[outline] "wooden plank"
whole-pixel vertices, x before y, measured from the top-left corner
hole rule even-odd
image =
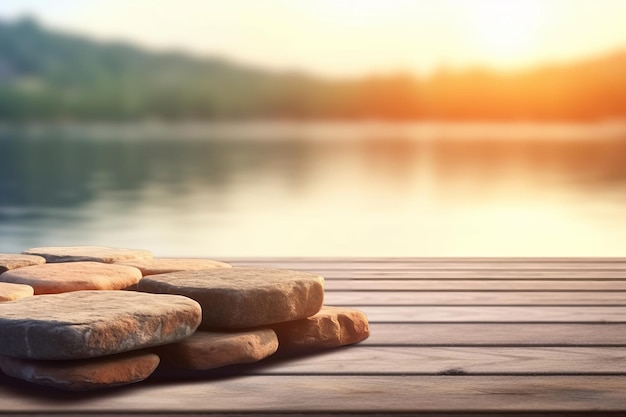
[[[563,262],[572,263],[607,262],[626,262],[626,257],[444,257],[446,256],[438,257],[324,257],[314,256],[312,257],[231,257],[220,258],[220,260],[233,263],[282,263],[286,262],[295,263],[342,264],[379,264],[383,263],[388,264],[419,264],[435,262],[458,263],[502,263],[519,262],[540,264],[549,263],[559,263]]]
[[[361,270],[341,269],[335,270],[313,269],[299,269],[304,271],[308,271],[323,276],[326,280],[339,279],[343,280],[350,279],[364,280],[368,279],[379,280],[435,280],[586,280],[626,280],[626,271],[603,271],[545,270],[434,270],[427,271],[421,270],[396,270],[392,269],[368,270]]]
[[[315,270],[389,270],[391,265],[394,270],[416,271],[425,270],[541,270],[613,270],[626,271],[626,262],[548,262],[544,263],[530,262],[430,262],[419,263],[403,262],[357,263],[333,263],[284,261],[280,262],[265,262],[241,261],[236,263],[230,262],[239,266],[273,266],[283,268]]]
[[[358,346],[370,345],[383,346],[397,345],[402,346],[566,346],[626,346],[626,324],[612,323],[596,323],[590,324],[576,323],[434,323],[370,323],[370,336]]]
[[[556,374],[620,375],[626,373],[626,350],[621,347],[606,348],[588,347],[522,347],[399,347],[381,346],[377,347],[356,345],[315,354],[286,359],[280,358],[256,364],[244,371],[248,374],[263,375],[294,375],[303,374],[326,375],[368,375],[383,374],[456,375],[507,374],[511,375]]]
[[[548,306],[521,307],[517,306],[352,306],[365,312],[371,322],[520,322],[524,323],[579,322],[605,322],[626,323],[626,307],[614,307],[580,306],[576,307]]]
[[[364,280],[326,279],[325,284],[325,292],[350,290],[354,291],[588,291],[626,291],[626,280],[584,280],[577,281],[557,280],[553,281],[527,280],[397,280]]]
[[[376,306],[387,305],[404,305],[408,306],[431,305],[482,305],[486,306],[493,305],[511,306],[564,305],[626,306],[626,294],[621,292],[495,292],[475,291],[471,292],[433,291],[390,291],[386,292],[368,291],[334,291],[325,293],[325,303],[331,305],[345,306],[360,305]]]
[[[122,389],[85,394],[58,392],[24,384],[0,384],[0,395],[3,413],[88,413],[117,412],[137,414],[186,413],[206,414],[223,412],[264,414],[291,413],[343,413],[401,412],[413,414],[420,412],[520,411],[524,413],[558,411],[569,414],[573,411],[579,412],[618,411],[626,409],[626,377],[621,376],[493,376],[324,376],[303,375],[299,376],[242,376],[209,381],[204,380],[147,382]]]

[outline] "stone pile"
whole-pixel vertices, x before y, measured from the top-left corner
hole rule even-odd
[[[204,371],[229,365],[257,362],[279,352],[291,353],[306,352],[352,344],[363,340],[369,336],[368,318],[358,310],[323,305],[324,295],[324,278],[309,273],[277,269],[232,267],[226,263],[203,259],[181,259],[153,258],[149,251],[90,246],[86,247],[49,247],[28,249],[21,254],[0,254],[0,369],[7,375],[35,383],[70,390],[89,390],[139,382],[151,375],[156,369]]]

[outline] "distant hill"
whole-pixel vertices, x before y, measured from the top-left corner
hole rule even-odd
[[[429,78],[419,78],[406,74],[345,80],[330,80],[297,73],[279,73],[246,67],[218,59],[200,59],[177,53],[151,53],[126,44],[98,42],[49,30],[29,18],[13,22],[0,22],[0,121],[51,120],[118,120],[156,118],[169,120],[243,118],[352,119],[382,119],[397,120],[420,119],[469,120],[592,120],[610,118],[626,118],[626,51],[569,64],[548,65],[535,69],[505,73],[480,69],[457,72],[440,72]]]

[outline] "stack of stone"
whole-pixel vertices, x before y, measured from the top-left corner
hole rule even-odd
[[[147,251],[101,247],[46,247],[29,249],[20,254],[0,254],[0,367],[7,375],[35,383],[71,390],[89,390],[143,381],[159,367],[171,370],[207,370],[229,365],[256,362],[278,352],[308,352],[355,343],[369,337],[367,316],[356,309],[324,306],[323,278],[309,273],[269,268],[238,268],[213,260],[155,258]]]

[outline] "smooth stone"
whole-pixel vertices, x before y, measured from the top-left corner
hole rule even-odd
[[[43,257],[34,255],[16,254],[0,254],[0,274],[11,270],[28,266],[44,264],[47,261]]]
[[[70,263],[49,263],[16,269],[0,275],[0,281],[28,285],[34,288],[35,294],[51,294],[83,290],[117,290],[135,286],[142,277],[141,272],[136,268],[127,266],[92,262],[72,262]]]
[[[272,326],[278,336],[281,350],[290,350],[295,351],[337,347],[359,342],[369,337],[369,325],[367,317],[364,313],[358,310],[342,307],[323,306],[320,312],[308,318]]]
[[[163,344],[175,342],[191,335],[201,322],[201,309],[198,303],[186,297],[162,294],[153,294],[125,291],[78,291],[67,293],[35,296],[21,299],[8,303],[0,303],[0,355],[22,358],[39,359],[79,359],[103,356]]]
[[[237,268],[215,268],[210,270],[177,272],[144,277],[138,284],[138,290],[145,292],[179,294],[189,297],[199,302],[203,310],[202,329],[212,329],[246,328],[300,319],[313,315],[319,311],[323,302],[324,291],[323,286],[324,278],[310,273],[278,269],[258,268]]]
[[[149,259],[153,257],[151,251],[133,249],[115,248],[100,246],[69,246],[67,247],[40,247],[28,249],[22,252],[24,254],[37,255],[45,258],[47,262],[51,263],[66,262],[89,261],[107,263],[136,259]]]
[[[278,339],[275,332],[270,329],[256,329],[247,331],[235,332],[216,332],[198,331],[188,338],[176,343],[156,347],[156,352],[161,358],[162,364],[171,369],[198,370],[208,370],[228,365],[249,363],[256,362],[270,356],[278,350]]]
[[[0,302],[14,301],[25,297],[29,297],[34,295],[34,289],[28,285],[0,282]]]
[[[59,360],[55,361],[47,360],[20,359],[4,356],[0,357],[0,369],[9,376],[37,384],[57,388],[74,391],[83,391],[106,388],[134,383],[142,381],[152,374],[159,364],[160,358],[156,354],[143,351],[138,351],[104,357],[78,360]]]
[[[226,263],[207,259],[193,259],[171,258],[154,258],[152,259],[145,259],[115,262],[115,264],[130,266],[137,268],[142,272],[143,276],[191,270],[199,270],[215,268],[229,268],[232,266]]]

